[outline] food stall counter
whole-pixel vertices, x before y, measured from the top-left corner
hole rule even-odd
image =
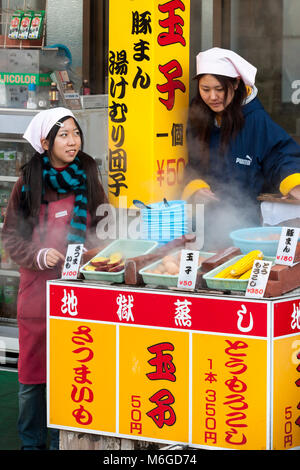
[[[71,281],[57,280],[47,282],[47,363],[48,427],[71,431],[170,444],[183,444],[193,448],[251,450],[280,450],[300,448],[299,374],[300,326],[299,322],[300,290],[279,297],[250,299],[240,292],[228,294],[207,290],[186,291],[152,286],[132,286],[84,280]]]

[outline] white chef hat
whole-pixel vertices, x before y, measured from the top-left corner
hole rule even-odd
[[[62,107],[58,107],[41,111],[33,118],[26,130],[23,136],[32,146],[38,153],[43,154],[44,150],[41,144],[41,140],[47,138],[48,135],[53,126],[61,119],[68,116],[75,119],[73,113],[68,109]]]
[[[233,51],[215,47],[199,53],[196,58],[196,69],[197,75],[202,74],[210,74],[221,75],[234,78],[239,77],[244,81],[245,85],[254,86],[257,69],[244,59]]]

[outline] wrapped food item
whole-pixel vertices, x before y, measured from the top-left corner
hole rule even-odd
[[[8,38],[13,39],[18,39],[18,36],[21,23],[24,13],[25,12],[21,10],[17,10],[13,13],[9,27]]]
[[[35,12],[31,22],[30,29],[28,35],[28,39],[38,39],[41,37],[43,29],[43,24],[44,20],[45,12],[46,11],[43,10]]]

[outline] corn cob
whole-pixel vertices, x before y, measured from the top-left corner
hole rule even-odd
[[[259,250],[253,250],[236,262],[231,268],[230,274],[234,276],[239,276],[243,274],[251,268],[252,268],[254,261],[258,259],[262,259],[263,257],[263,253]]]
[[[249,279],[252,271],[252,266],[249,270],[242,274],[239,278],[241,280],[245,280]]]
[[[224,278],[222,279],[230,278],[232,279],[236,277],[230,274],[233,265],[231,265],[226,268],[225,268],[213,277],[216,278]]]

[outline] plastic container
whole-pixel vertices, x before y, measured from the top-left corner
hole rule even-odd
[[[27,109],[37,109],[37,102],[36,89],[36,85],[34,84],[29,84],[28,87],[28,96],[27,105]]]
[[[239,247],[244,255],[245,254],[253,250],[261,250],[265,256],[276,256],[278,245],[279,240],[282,229],[282,227],[276,227],[259,227],[247,228],[234,231],[230,233],[230,236],[233,241],[234,246]],[[273,236],[276,239],[272,239]]]
[[[227,267],[233,264],[245,255],[240,255],[233,258],[203,275],[203,278],[206,282],[208,288],[216,290],[220,290],[225,291],[223,290],[236,291],[246,291],[248,283],[248,279],[244,280],[236,279],[229,279],[215,278],[214,276],[220,272]],[[275,258],[266,256],[263,259],[267,261],[271,261],[275,262]]]
[[[151,273],[146,271],[154,269],[163,261],[161,259],[141,269],[139,272],[142,276],[143,280],[146,284],[152,284],[161,286],[172,287],[177,287],[178,279],[178,275],[171,275]],[[216,253],[203,252],[199,251],[199,256],[204,256],[202,257],[208,258],[214,255]],[[172,253],[172,254],[176,255],[179,251]],[[199,270],[201,267],[201,263],[197,269]]]
[[[149,240],[135,240],[121,239],[113,242],[105,248],[99,252],[96,256],[105,256],[109,257],[112,253],[117,252],[121,252],[125,259],[142,255],[148,253],[152,251],[158,246],[157,242]],[[84,277],[85,279],[92,280],[110,282],[117,283],[121,283],[124,281],[124,277],[125,269],[121,271],[117,272],[86,271],[85,272],[85,267],[89,264],[89,262],[80,268],[80,272]]]
[[[149,239],[154,240],[160,243],[165,243],[180,237],[188,232],[188,227],[186,206],[186,202],[181,200],[176,200],[170,201],[166,204],[163,202],[154,203],[149,205],[151,209],[141,209],[141,235],[143,239]]]

